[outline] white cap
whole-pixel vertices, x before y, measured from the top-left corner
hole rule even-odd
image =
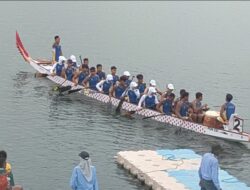
[[[138,86],[136,82],[132,81],[130,84],[130,88],[136,88]]]
[[[130,73],[128,71],[124,71],[123,75],[127,76],[128,78],[130,75]]]
[[[153,95],[151,94],[156,93],[156,91],[155,87],[149,87],[148,91],[148,95]]]
[[[76,57],[73,55],[71,55],[70,58],[71,59],[73,63],[77,62]]]
[[[155,86],[156,86],[156,81],[154,80],[150,80],[150,85]]]
[[[170,83],[170,84],[167,85],[167,88],[171,90],[174,90],[174,85]]]
[[[64,61],[66,61],[66,58],[63,56],[59,56],[59,61],[58,61],[60,64]]]
[[[113,76],[110,74],[108,74],[106,78],[107,81],[112,81],[113,80]]]

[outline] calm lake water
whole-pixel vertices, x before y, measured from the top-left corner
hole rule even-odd
[[[216,142],[222,145],[225,150],[220,161],[220,166],[250,186],[250,151],[247,146],[189,132],[176,134],[174,128],[147,120],[131,120],[115,115],[107,106],[76,94],[62,97],[58,97],[50,91],[54,84],[46,79],[42,78],[34,78],[34,71],[29,65],[25,63],[15,47],[15,31],[18,30],[25,46],[33,58],[51,58],[51,46],[55,35],[60,35],[63,52],[66,57],[72,54],[77,56],[88,57],[91,65],[102,64],[107,72],[112,65],[117,65],[119,74],[128,69],[133,75],[143,73],[147,82],[151,79],[156,79],[159,88],[163,89],[167,83],[174,83],[178,95],[180,88],[188,89],[192,100],[197,91],[203,92],[205,101],[212,108],[224,103],[225,94],[229,92],[233,94],[238,114],[244,118],[250,119],[249,109],[250,75],[249,62],[250,2],[110,2],[57,2],[0,2],[0,55],[1,59],[0,82],[0,149],[5,149],[8,153],[9,160],[12,164],[16,182],[23,185],[26,190],[39,190],[52,189],[56,190],[69,189],[69,180],[73,167],[79,162],[78,153],[84,149],[90,153],[93,163],[97,168],[97,172],[100,188],[104,190],[122,190],[145,189],[140,184],[123,170],[117,167],[114,157],[118,151],[126,150],[185,148],[190,148],[200,154],[208,151],[211,143]],[[245,120],[245,130],[250,132],[250,121]]]

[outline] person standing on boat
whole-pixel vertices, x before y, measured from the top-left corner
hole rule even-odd
[[[124,71],[123,76],[124,76],[126,77],[126,81],[125,82],[127,86],[128,87],[129,87],[129,83],[130,84],[132,80],[130,79],[129,79],[131,75],[130,75],[129,71]]]
[[[89,153],[85,151],[83,151],[79,154],[80,158],[80,162],[79,165],[74,168],[72,174],[70,181],[70,186],[72,190],[97,190],[99,189],[98,184],[96,173],[96,169],[92,164],[90,158]]]
[[[73,77],[75,73],[75,68],[73,67],[73,63],[71,59],[68,59],[67,62],[67,67],[68,68],[64,69],[64,78],[70,81],[73,81]]]
[[[109,95],[110,88],[112,87],[113,83],[113,76],[110,74],[108,74],[106,80],[102,80],[98,83],[97,84],[96,86],[97,90],[101,93],[105,93],[103,94]]]
[[[148,91],[150,87],[151,87],[155,88],[156,92],[160,95],[162,95],[162,93],[156,86],[156,81],[154,80],[150,80],[149,84],[149,88],[148,86],[144,91],[144,94],[148,94]]]
[[[174,111],[173,110],[173,103],[175,96],[175,94],[174,93],[170,93],[167,97],[160,101],[158,105],[157,103],[156,109],[160,112],[170,116],[172,115]]]
[[[139,110],[143,108],[141,107],[144,106],[146,108],[155,110],[158,103],[159,103],[158,99],[156,95],[157,91],[156,91],[155,87],[149,87],[148,89],[148,93],[143,95],[140,99],[140,101],[139,101],[137,109]]]
[[[146,83],[143,82],[143,75],[142,74],[138,74],[136,77],[137,79],[137,83],[140,94],[142,96],[146,88]]]
[[[202,158],[201,164],[198,173],[199,173],[200,181],[199,186],[200,184],[201,190],[221,190],[219,180],[219,165],[217,157],[222,151],[222,147],[219,145],[213,145],[210,153],[205,153]]]
[[[60,43],[60,38],[58,35],[54,37],[55,42],[54,43],[52,46],[52,63],[55,63],[59,61],[59,56],[60,56],[64,55],[62,53],[62,49]]]
[[[76,87],[77,83],[78,84],[83,86],[84,85],[83,82],[86,77],[88,77],[89,73],[88,72],[88,66],[86,65],[82,65],[82,68],[78,70],[80,71],[76,72],[75,73],[73,79],[73,81]]]
[[[88,87],[92,90],[96,90],[97,92],[96,84],[97,86],[97,84],[100,80],[99,76],[96,74],[96,70],[95,67],[91,67],[90,70],[90,72],[89,76],[85,78],[83,82],[85,88],[86,86],[87,88],[87,84],[88,82]]]
[[[106,75],[105,72],[102,71],[102,65],[101,64],[97,64],[96,66],[97,72],[96,74],[99,76],[100,80],[105,80],[106,79]]]
[[[189,113],[190,103],[188,101],[189,97],[189,93],[188,92],[184,92],[182,96],[180,101],[177,103],[175,111],[175,114],[178,118],[186,120],[191,120],[190,116],[189,118]]]
[[[232,103],[231,102],[233,98],[234,97],[230,94],[227,94],[226,97],[226,103],[225,103],[221,106],[220,115],[225,122],[226,123],[228,123],[229,119],[230,119],[231,115],[235,113],[235,109],[236,109],[234,104]]]
[[[115,84],[115,86],[114,84],[110,90],[110,94],[109,92],[110,97],[114,97],[120,99],[123,95],[123,94],[125,91],[127,87],[126,82],[127,78],[125,76],[121,76],[119,80],[120,81]]]
[[[201,92],[197,92],[196,94],[196,98],[192,103],[191,102],[193,111],[192,116],[191,115],[193,121],[198,123],[202,123],[204,115],[203,110],[207,110],[207,104],[202,105],[201,101],[202,101],[203,98],[203,94]]]
[[[117,68],[114,66],[112,66],[111,69],[111,74],[113,77],[113,84],[115,85],[118,80],[119,82],[119,77],[120,76],[116,75]]]
[[[136,82],[132,81],[130,84],[130,85],[129,89],[127,93],[128,97],[128,101],[131,103],[135,104],[139,104],[138,103],[140,96],[140,92],[138,88],[137,88],[138,86]]]
[[[3,188],[9,187],[10,188],[14,186],[15,186],[14,179],[11,166],[10,163],[7,162],[7,155],[6,151],[2,150],[0,152],[0,182],[2,182],[2,184],[0,184],[0,187]]]
[[[63,72],[63,71],[65,68],[65,64],[66,58],[63,56],[59,56],[59,59],[57,63],[53,65],[52,69],[51,70],[52,75],[62,76]]]

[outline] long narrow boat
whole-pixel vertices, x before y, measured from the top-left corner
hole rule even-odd
[[[243,142],[250,142],[250,134],[245,132],[237,132],[230,130],[226,130],[213,127],[209,127],[204,125],[191,122],[180,119],[175,117],[164,115],[159,115],[159,112],[153,110],[147,109],[143,109],[135,113],[141,116],[146,117],[154,116],[150,119],[152,119],[159,122],[193,131],[197,133],[203,134],[232,141]],[[40,73],[47,75],[47,78],[57,84],[64,84],[61,86],[65,86],[72,85],[72,90],[77,89],[83,89],[79,92],[83,95],[97,100],[104,103],[112,103],[113,106],[118,106],[119,100],[115,98],[111,98],[107,95],[99,93],[95,91],[87,89],[80,85],[74,86],[71,81],[67,81],[63,78],[58,76],[51,76],[50,70],[52,66],[50,65],[41,64],[36,60],[32,59],[31,57],[24,47],[18,33],[16,31],[16,44],[18,49],[26,62],[28,62],[34,69]],[[121,108],[127,111],[135,111],[138,106],[127,102],[124,102]],[[243,128],[243,121],[241,118],[239,123]]]

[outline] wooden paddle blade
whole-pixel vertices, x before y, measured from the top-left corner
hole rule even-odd
[[[69,89],[68,94],[74,93],[82,90],[82,88],[77,88],[79,89],[70,90]]]
[[[58,89],[60,93],[62,93],[66,91],[69,91],[71,88],[71,86],[62,86],[64,87],[59,87]]]
[[[121,99],[115,111],[117,112],[115,113],[120,113],[122,106],[123,102],[125,101],[125,97],[121,98]]]

